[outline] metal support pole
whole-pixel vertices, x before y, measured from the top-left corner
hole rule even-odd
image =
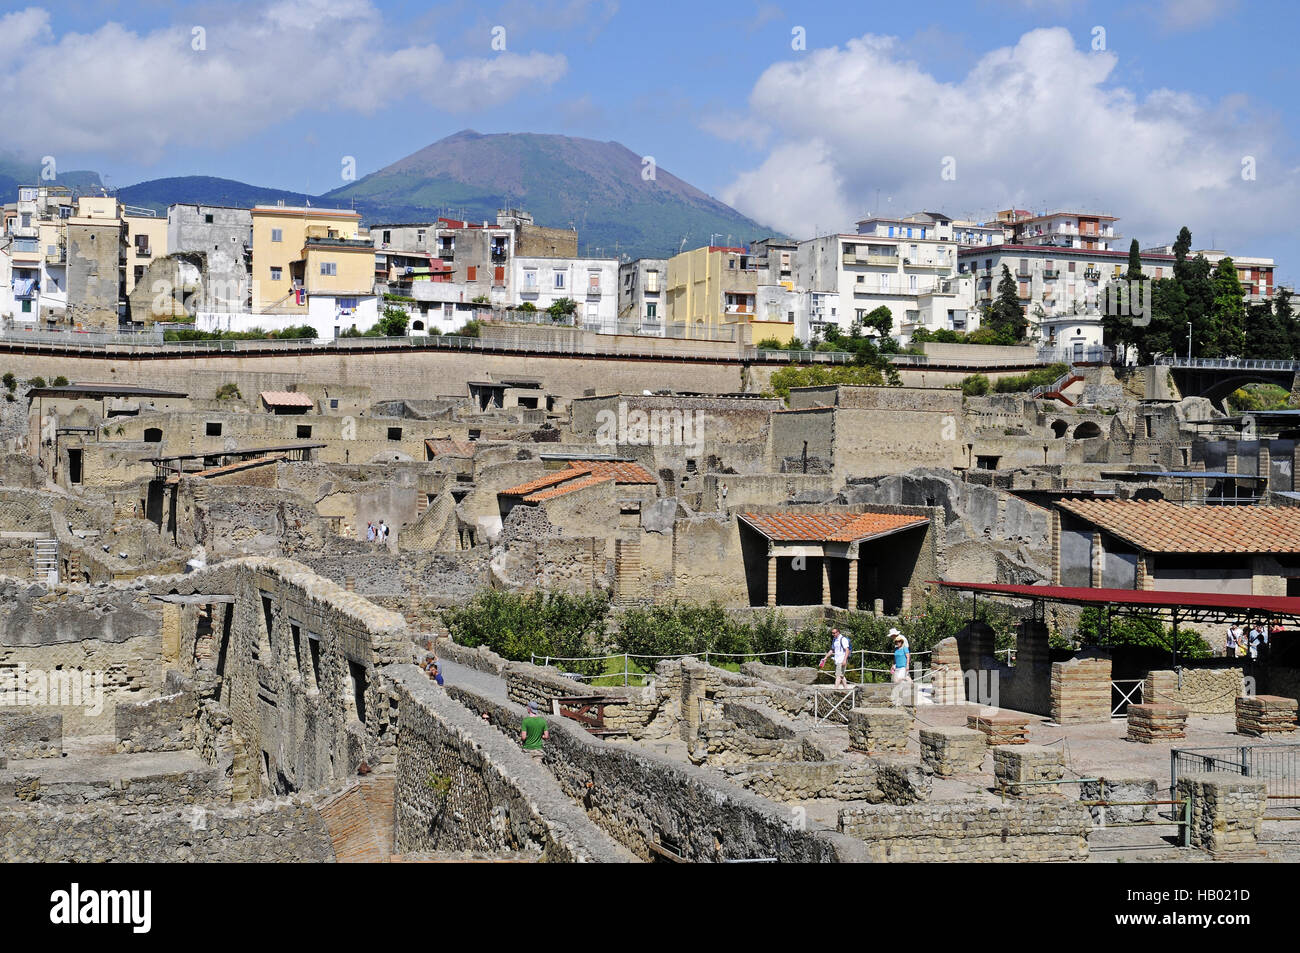
[[[626,652],[624,655],[625,662],[624,671],[624,686],[627,687],[629,683],[629,659]]]

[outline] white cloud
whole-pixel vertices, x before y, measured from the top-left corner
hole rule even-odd
[[[403,44],[401,31],[391,30],[370,0],[280,0],[258,8],[240,7],[224,15],[224,21],[201,22],[206,49],[194,50],[193,26],[175,25],[140,34],[111,21],[88,33],[53,34],[49,12],[35,7],[0,17],[0,128],[14,131],[9,144],[39,155],[70,151],[109,151],[149,162],[176,145],[227,145],[309,110],[369,113],[397,100],[417,97],[453,113],[501,103],[528,89],[552,84],[567,71],[563,55],[496,53],[450,60],[436,44]]]
[[[1198,234],[1212,227],[1220,241],[1257,236],[1260,220],[1286,220],[1300,210],[1294,174],[1275,153],[1267,122],[1253,118],[1240,96],[1209,104],[1184,92],[1160,89],[1143,97],[1109,82],[1116,56],[1079,49],[1064,28],[1027,32],[1015,46],[988,52],[960,82],[943,83],[904,57],[895,39],[868,36],[771,66],[761,75],[750,94],[750,112],[774,129],[770,154],[758,168],[740,175],[721,196],[745,214],[799,236],[811,234],[814,225],[846,229],[873,204],[876,190],[893,197],[892,212],[939,208],[955,216],[1014,206],[1038,209],[1080,205],[1122,216],[1121,231],[1148,244],[1171,239],[1185,222]],[[1244,156],[1256,158],[1257,180],[1242,181]],[[956,179],[942,178],[944,157],[955,159]]]
[[[1169,30],[1188,30],[1200,28],[1235,10],[1238,5],[1238,0],[1164,0],[1157,12],[1158,19]]]

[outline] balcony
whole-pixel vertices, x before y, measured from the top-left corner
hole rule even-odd
[[[491,253],[490,258],[492,263],[497,264],[501,264],[506,262],[508,258],[508,251],[504,249],[496,249],[494,248]]]
[[[1060,277],[1060,270],[1055,268],[1050,268],[1048,269],[1044,269],[1043,274],[1044,279],[1055,279]]]

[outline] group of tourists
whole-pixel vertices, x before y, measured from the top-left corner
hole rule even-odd
[[[847,688],[846,669],[851,652],[851,640],[837,628],[831,628],[832,640],[831,646],[818,665],[820,669],[833,657],[835,668],[835,686]],[[908,673],[910,665],[910,649],[906,638],[897,628],[890,628],[888,637],[893,647],[893,656],[890,670],[892,682],[896,684],[910,680]]]
[[[388,539],[390,530],[382,519],[377,525],[372,522],[368,522],[366,538],[368,542],[373,543],[377,542],[386,543]]]
[[[1235,622],[1228,628],[1225,643],[1225,657],[1259,659],[1261,655],[1267,653],[1270,635],[1281,631],[1281,626],[1270,626],[1263,622],[1257,622],[1248,628],[1242,622]]]

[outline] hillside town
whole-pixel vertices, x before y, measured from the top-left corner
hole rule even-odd
[[[1031,343],[1079,358],[1125,342],[1107,338],[1106,318],[1140,319],[1153,310],[1151,284],[1173,277],[1180,260],[1200,260],[1235,280],[1242,307],[1270,306],[1278,293],[1274,260],[1177,246],[1124,247],[1114,216],[1097,212],[1004,210],[985,223],[955,219],[934,211],[893,218],[870,216],[856,222],[856,231],[792,240],[769,236],[729,245],[709,244],[634,260],[580,257],[575,229],[538,223],[523,209],[501,209],[492,223],[438,219],[425,222],[364,224],[352,210],[280,205],[237,208],[174,204],[163,213],[122,204],[111,194],[76,194],[65,186],[25,186],[5,208],[0,259],[0,317],[5,333],[44,331],[233,334],[252,332],[329,340],[366,332],[395,336],[456,335],[479,322],[561,325],[603,334],[731,342],[780,348],[814,347],[856,328],[891,348],[929,340]],[[1024,315],[1019,327],[989,327],[994,303],[1004,296]],[[1122,281],[1123,296],[1108,296],[1107,288]]]

